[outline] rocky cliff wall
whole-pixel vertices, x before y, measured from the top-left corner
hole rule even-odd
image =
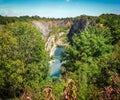
[[[72,38],[74,34],[79,34],[80,32],[85,30],[90,23],[89,21],[82,19],[78,19],[80,20],[75,20],[72,26],[71,27],[70,31],[69,32],[68,37],[69,41],[72,41]]]
[[[62,41],[62,36],[67,33],[64,32],[60,32],[55,34],[50,34],[50,33],[55,26],[62,26],[63,24],[63,26],[67,24],[68,24],[65,20],[65,24],[63,21],[55,21],[57,22],[53,21],[54,22],[50,21],[47,22],[43,21],[33,21],[32,23],[34,24],[37,29],[43,33],[43,39],[44,39],[46,43],[45,42],[45,47],[46,51],[50,52],[49,53],[49,56],[52,57],[57,46],[62,46],[67,44],[64,44],[63,39]]]
[[[34,24],[37,29],[43,33],[43,37],[45,41],[46,40],[49,34],[52,30],[53,26],[53,24],[50,20],[50,22],[40,21],[33,21],[32,23]]]
[[[63,42],[62,37],[65,33],[66,34],[67,33],[61,32],[60,33],[53,35],[50,36],[47,41],[45,45],[46,51],[48,51],[51,58],[54,54],[54,52],[57,46],[63,46],[67,45]]]

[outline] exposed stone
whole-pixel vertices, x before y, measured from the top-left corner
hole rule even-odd
[[[42,32],[45,40],[46,40],[47,37],[52,30],[53,25],[52,22],[38,21],[33,21],[33,23],[36,27],[38,30]]]
[[[50,36],[47,41],[45,45],[46,52],[47,51],[48,51],[50,55],[51,58],[54,54],[54,52],[57,46],[66,46],[68,44],[63,43],[62,38],[61,39],[62,35],[66,34],[64,32],[60,32],[60,33]],[[57,38],[59,39],[56,39]]]
[[[89,22],[85,20],[81,19],[79,20],[75,20],[72,26],[71,27],[71,28],[68,35],[69,40],[71,41],[74,34],[78,34],[82,31],[84,31],[89,24]]]
[[[38,30],[42,32],[43,34],[43,39],[44,39],[46,43],[45,44],[45,50],[49,52],[49,56],[52,57],[54,54],[54,52],[57,46],[65,46],[69,44],[65,44],[62,39],[62,36],[66,33],[64,32],[57,33],[52,35],[52,33],[50,36],[50,33],[54,27],[58,26],[62,26],[69,25],[73,22],[70,21],[58,20],[56,21],[47,21],[49,22],[41,21],[34,21],[32,22]]]

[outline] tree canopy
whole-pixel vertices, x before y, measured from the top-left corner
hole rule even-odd
[[[41,37],[41,33],[34,28],[30,23],[13,23],[15,24],[10,24],[4,27],[5,28],[1,31],[0,32],[0,50],[1,58],[0,63],[1,61],[0,68],[0,94],[2,97],[3,98],[20,95],[20,92],[26,90],[24,89],[34,88],[36,89],[39,85],[41,81],[47,77],[49,68],[48,60],[48,56],[46,54],[44,43]]]
[[[111,65],[110,58],[112,58],[113,46],[111,40],[111,35],[109,34],[109,30],[104,28],[89,27],[88,29],[73,37],[73,42],[71,46],[67,47],[63,55],[63,61],[65,61],[65,63],[63,65],[62,70],[61,70],[63,75],[67,75],[66,79],[67,78],[71,78],[77,81],[78,89],[79,90],[78,95],[79,100],[94,99],[102,98],[99,93],[100,89],[103,89],[103,91],[105,87],[109,86],[109,85],[114,87],[115,83],[114,84],[113,79],[112,77],[114,77],[116,72],[117,72],[116,68],[119,68],[119,65]],[[116,88],[119,88],[118,83],[116,83],[117,84]],[[113,82],[113,83],[112,85],[111,82]],[[115,61],[113,60],[112,60],[113,62]],[[116,98],[114,97],[113,97],[114,99]],[[112,74],[114,75],[109,75]]]

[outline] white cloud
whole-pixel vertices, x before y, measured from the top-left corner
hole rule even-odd
[[[66,2],[70,2],[70,0],[66,0]]]
[[[20,13],[14,10],[8,9],[0,9],[0,15],[7,16],[7,15],[10,16],[19,16],[20,14]]]

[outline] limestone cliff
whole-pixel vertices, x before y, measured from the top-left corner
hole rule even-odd
[[[51,31],[52,31],[53,25],[51,21],[47,22],[43,21],[33,21],[33,23],[36,27],[37,29],[43,33],[43,37],[45,41],[46,39]]]
[[[52,57],[57,46],[63,46],[64,44],[62,40],[62,35],[66,34],[63,32],[53,35],[51,35],[48,39],[45,45],[46,50],[49,52],[50,56],[51,57]]]
[[[59,21],[46,21],[48,22],[44,21],[34,21],[32,22],[38,30],[42,32],[43,34],[43,40],[44,38],[46,45],[45,43],[45,47],[46,51],[48,51],[50,57],[52,57],[57,46],[61,46],[66,45],[63,41],[62,37],[63,35],[68,33],[68,29],[66,32],[60,32],[53,34],[51,34],[51,33],[54,28],[54,27],[58,26],[56,27],[64,26],[69,24],[70,26],[70,23],[62,20],[57,20]]]

